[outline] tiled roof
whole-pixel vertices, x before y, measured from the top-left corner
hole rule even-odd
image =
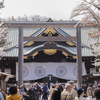
[[[5,52],[5,57],[18,57],[18,48],[15,47],[6,51]],[[93,56],[92,51],[91,53],[91,49],[86,48],[82,48],[82,56],[85,56],[83,57],[88,56]],[[65,49],[73,54],[77,55],[76,54],[76,47],[67,47],[60,45],[56,45],[59,47],[61,47]],[[43,46],[44,45],[38,45],[40,46],[36,46],[35,48],[32,47],[24,48],[23,53],[24,51],[24,55],[25,55],[29,53],[37,48],[39,48]]]
[[[89,37],[87,33],[88,29],[89,30],[94,28],[81,28],[81,41],[82,45],[89,47],[91,47],[89,46],[95,42],[95,40],[89,41]],[[61,28],[61,29],[71,36],[76,36],[76,28]],[[95,27],[94,29],[96,29]]]
[[[9,43],[10,41],[10,44],[5,46],[4,47],[5,51],[5,55],[3,56],[8,57],[17,57],[18,55],[18,36],[19,32],[18,28],[11,28],[7,29],[9,30],[7,38],[7,42]],[[91,28],[81,28],[81,32],[82,36],[81,35],[82,39],[81,38],[82,42],[82,56],[93,56],[93,55],[90,48],[88,47],[90,47],[90,43],[88,41],[88,34],[86,34],[87,30]],[[34,37],[32,36],[36,37],[40,35],[41,33],[45,31],[45,28],[24,28],[24,36],[29,36]],[[54,30],[62,36],[76,36],[76,28],[60,28],[62,29],[58,28],[54,28]],[[63,46],[59,44],[56,45],[59,47],[60,47],[64,48],[70,52],[74,54],[76,54],[76,47],[67,47],[63,45]],[[34,48],[32,47],[24,47],[24,54],[28,54],[28,53],[36,48],[38,48],[42,46],[43,45],[39,45]],[[73,40],[72,42],[76,44],[75,40],[74,42]],[[25,41],[24,43],[26,43]]]
[[[18,42],[19,30],[18,28],[9,28],[8,30],[7,39],[7,43],[10,43],[8,45],[4,46],[4,49],[8,49],[14,47],[14,46],[18,46]],[[37,28],[24,28],[23,32],[25,33],[22,35],[26,36],[30,36],[38,30],[40,29]]]

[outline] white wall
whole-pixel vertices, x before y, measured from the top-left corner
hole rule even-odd
[[[7,68],[9,69],[4,69],[4,72],[8,74],[11,74],[11,69]]]

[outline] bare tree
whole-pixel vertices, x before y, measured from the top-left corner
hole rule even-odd
[[[82,2],[74,8],[74,9],[71,14],[71,18],[81,15],[83,16],[82,20],[81,22],[80,20],[81,24],[86,25],[91,25],[92,26],[93,25],[95,27],[99,26],[100,22],[100,9],[99,11],[100,7],[100,0],[88,0],[90,1],[86,0],[82,0]]]
[[[9,17],[8,16],[7,21],[12,21],[12,19],[13,18]],[[4,18],[3,20],[5,20]]]
[[[90,26],[96,29],[92,29],[88,30],[88,36],[90,37],[90,41],[91,40],[95,39],[96,40],[92,45],[91,43],[92,51],[93,53],[96,58],[94,62],[96,62],[92,65],[95,65],[98,69],[100,66],[100,0],[82,0],[82,2],[74,8],[74,9],[71,14],[71,18],[78,17],[76,16],[82,15],[82,20],[78,22],[82,25],[89,26]]]
[[[4,0],[1,1],[3,2],[0,2],[0,9],[3,8],[4,8]]]
[[[7,29],[5,26],[5,23],[1,21],[3,20],[0,19],[0,57],[3,56],[4,52],[3,51],[3,46],[5,45],[6,41]],[[0,9],[4,7],[4,0],[1,2],[0,3]]]
[[[8,19],[4,19],[7,21],[47,21],[49,18],[45,16],[46,17],[38,15],[33,15],[29,16],[25,15],[23,17],[19,16],[15,18],[13,16],[11,17],[6,18]]]

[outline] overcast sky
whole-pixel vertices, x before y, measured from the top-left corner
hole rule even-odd
[[[4,4],[5,6],[5,8],[1,9],[0,14],[1,12],[1,18],[7,18],[9,15],[9,17],[13,16],[15,17],[27,15],[29,16],[32,15],[39,15],[48,17],[58,20],[62,19],[64,20],[68,20],[70,17],[71,12],[75,6],[81,2],[81,0],[5,0]],[[78,19],[77,17],[76,19]],[[1,1],[3,0],[0,0]]]

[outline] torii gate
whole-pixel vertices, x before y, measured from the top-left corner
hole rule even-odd
[[[78,23],[74,21],[72,22],[68,21],[70,22],[63,21],[57,22],[43,22],[39,21],[37,22],[12,22],[9,24],[14,26],[12,27],[19,27],[19,49],[18,64],[18,84],[21,85],[23,84],[23,41],[35,41],[33,42],[42,41],[48,41],[53,42],[51,41],[59,42],[64,41],[62,42],[67,41],[76,41],[77,43],[77,86],[78,88],[81,87],[82,81],[82,62],[81,47],[81,26],[78,24],[76,28],[76,37],[23,37],[23,28],[66,28],[70,27],[69,28],[73,27]]]

